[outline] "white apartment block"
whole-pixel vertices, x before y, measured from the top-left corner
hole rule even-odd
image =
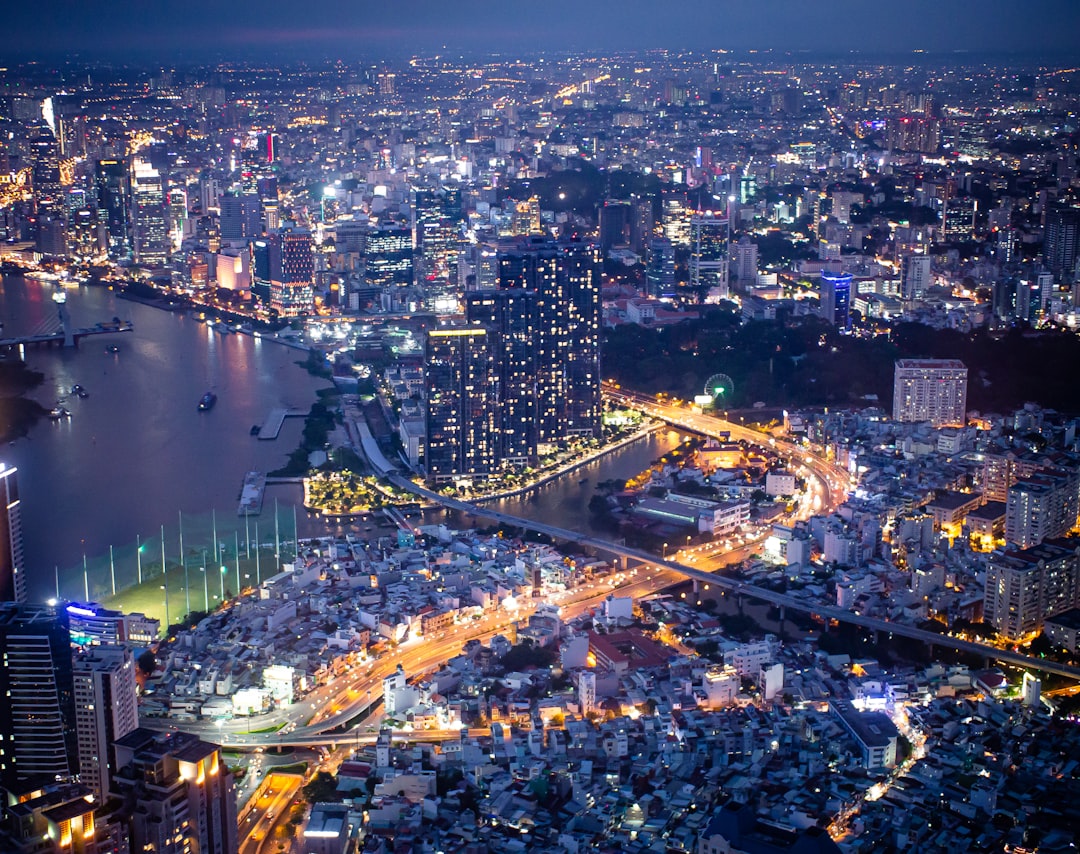
[[[894,380],[893,419],[902,422],[931,422],[935,427],[946,426],[961,426],[965,423],[968,370],[960,360],[930,359],[901,359],[895,363]]]

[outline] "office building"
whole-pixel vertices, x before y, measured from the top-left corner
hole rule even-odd
[[[0,715],[0,786],[10,791],[71,778],[79,773],[71,653],[66,615],[51,608],[0,602],[0,696],[5,699],[5,714]]]
[[[689,262],[689,281],[691,288],[700,289],[701,295],[723,298],[728,295],[728,280],[729,254],[728,250],[729,222],[727,218],[710,210],[693,215],[690,220],[691,250]]]
[[[1080,606],[1080,548],[1069,540],[1049,540],[1033,547],[999,549],[991,554],[987,566],[984,593],[984,619],[1006,638],[1014,641],[1030,637],[1041,632],[1046,619]]]
[[[924,297],[932,283],[931,276],[931,259],[928,255],[913,253],[906,253],[901,257],[900,274],[900,297],[905,300],[917,300]]]
[[[135,661],[132,651],[122,646],[100,645],[87,648],[76,655],[72,665],[80,781],[91,788],[98,802],[103,802],[109,793],[111,778],[116,771],[115,756],[112,743],[138,727],[135,673]]]
[[[138,728],[114,742],[117,767],[112,784],[112,795],[122,803],[110,820],[126,825],[131,852],[168,854],[236,854],[238,847],[235,795],[232,778],[217,746],[184,732],[164,733]]]
[[[493,472],[497,463],[498,435],[496,381],[494,354],[494,338],[484,328],[449,328],[428,332],[425,364],[427,441],[425,459],[428,477],[435,481],[462,479],[485,479]]]
[[[850,328],[850,312],[852,276],[848,274],[822,271],[820,278],[820,314],[825,321],[843,329]]]
[[[298,316],[311,312],[314,307],[314,260],[312,235],[307,229],[291,226],[282,230],[278,236],[280,248],[280,279],[271,279],[271,306],[282,316]]]
[[[156,641],[160,632],[160,620],[138,612],[128,614],[104,608],[96,603],[70,603],[65,609],[68,621],[71,643],[78,647],[101,645],[122,645],[134,650],[145,649]]]
[[[110,258],[115,260],[126,258],[130,253],[131,249],[129,228],[130,216],[130,191],[126,164],[121,159],[97,160],[95,178],[97,201],[98,220],[104,224],[108,237],[108,253]]]
[[[24,559],[20,500],[16,467],[0,462],[0,602],[26,602],[28,594],[26,586],[27,580]]]
[[[1044,265],[1053,275],[1056,280],[1073,280],[1077,271],[1077,262],[1080,257],[1080,207],[1052,203],[1047,209],[1044,233],[1043,256]]]
[[[1022,548],[1031,547],[1049,538],[1064,536],[1075,526],[1080,508],[1080,475],[1077,471],[1058,467],[1047,467],[1026,477],[1018,478],[1008,489],[1006,501],[1005,540]]]
[[[967,368],[959,360],[913,359],[901,359],[896,362],[894,368],[894,386],[893,419],[903,422],[915,422],[930,421],[935,427],[946,426],[963,426],[966,420]]]
[[[161,173],[146,161],[136,157],[133,163],[131,172],[133,216],[133,237],[134,259],[137,264],[147,267],[163,267],[167,260],[170,246],[168,233],[166,201]]]
[[[412,286],[414,277],[412,236],[410,228],[388,224],[370,230],[366,236],[364,252],[364,275],[366,287],[375,289],[404,288]]]
[[[599,239],[601,252],[605,255],[613,248],[629,245],[630,235],[630,228],[633,212],[630,202],[611,199],[607,199],[599,209]]]
[[[438,190],[417,190],[414,195],[414,221],[415,225],[414,244],[417,257],[415,263],[418,284],[426,285],[430,284],[445,285],[457,282],[458,272],[459,234],[463,218],[462,212],[461,191],[456,188],[442,188]]]
[[[975,219],[978,207],[976,199],[969,197],[955,197],[947,200],[942,217],[942,231],[945,242],[963,242],[972,240],[975,236]]]
[[[673,298],[675,293],[675,251],[672,242],[666,238],[655,238],[649,241],[646,265],[646,288],[648,296],[655,298]]]
[[[222,242],[239,246],[247,244],[262,234],[262,213],[260,197],[256,194],[227,192],[220,197],[220,237]]]

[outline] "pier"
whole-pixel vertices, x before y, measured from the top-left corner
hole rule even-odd
[[[266,480],[265,472],[251,471],[246,474],[242,487],[239,500],[237,516],[256,516],[260,514],[262,509]]]
[[[307,415],[307,411],[281,408],[274,408],[268,415],[260,429],[256,437],[260,440],[273,440],[277,438],[287,417],[302,417]]]

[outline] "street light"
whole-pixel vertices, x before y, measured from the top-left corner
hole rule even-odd
[[[220,568],[220,572],[221,576],[220,580],[221,590],[221,600],[223,604],[225,600],[225,578],[228,572],[227,566],[223,565]]]

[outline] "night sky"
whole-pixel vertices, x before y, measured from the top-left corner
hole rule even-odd
[[[328,0],[313,3],[296,0],[44,0],[12,0],[3,12],[4,54],[10,58],[58,58],[70,53],[115,58],[165,58],[293,53],[332,56],[408,55],[442,50],[480,52],[636,49],[660,47],[676,49],[777,49],[830,53],[853,50],[875,54],[921,49],[936,53],[952,51],[1038,53],[1059,57],[1080,52],[1080,3],[1075,0],[908,0],[889,2],[854,0],[572,0]]]

